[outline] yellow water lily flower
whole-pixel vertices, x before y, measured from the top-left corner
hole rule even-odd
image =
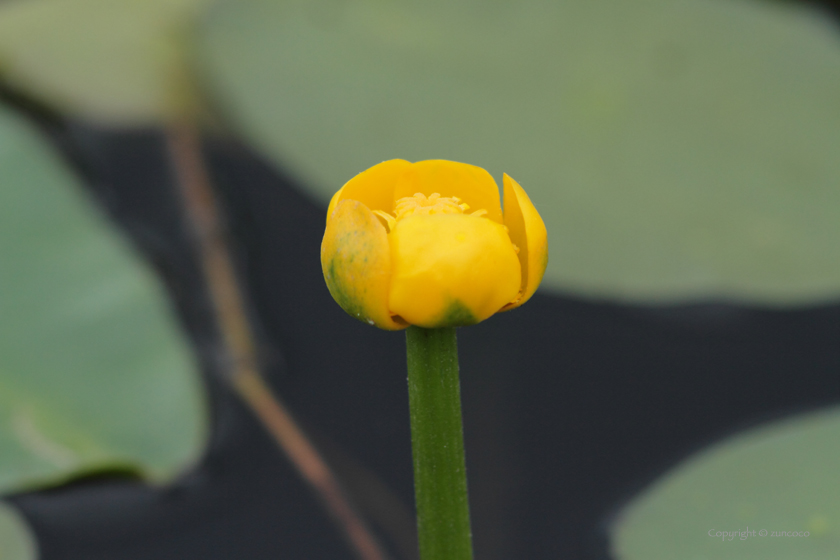
[[[321,249],[321,264],[329,291],[340,306],[352,316],[383,329],[398,330],[413,325],[429,328],[469,325],[482,321],[495,313],[520,306],[534,294],[544,274],[548,260],[546,226],[520,184],[504,174],[504,214],[501,207],[498,187],[489,172],[476,166],[444,160],[430,160],[413,163],[402,160],[389,160],[362,172],[346,183],[333,197],[328,208],[327,223]]]

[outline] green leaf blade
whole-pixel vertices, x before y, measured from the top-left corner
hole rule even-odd
[[[159,281],[94,205],[80,185],[32,129],[8,112],[0,112],[0,169],[4,180],[0,193],[0,493],[55,482],[92,470],[117,467],[134,468],[153,481],[167,481],[198,460],[207,436],[207,410],[194,356],[174,317]]]
[[[837,483],[840,461],[836,443],[840,435],[840,409],[833,408],[769,424],[734,436],[691,457],[661,477],[626,506],[611,528],[612,551],[616,560],[661,560],[677,558],[713,558],[717,560],[827,560],[835,558],[840,547],[840,487]],[[797,532],[804,536],[774,536],[774,531]],[[717,536],[719,531],[737,534]]]
[[[802,6],[769,2],[692,0],[569,2],[482,3],[481,8],[434,3],[321,3],[223,2],[210,16],[200,38],[204,75],[238,128],[268,156],[298,174],[322,203],[357,172],[388,158],[459,160],[482,166],[499,178],[504,171],[519,180],[542,214],[548,228],[551,257],[544,284],[549,289],[636,302],[673,302],[704,297],[783,306],[835,300],[840,292],[840,157],[840,111],[840,36],[825,17]]]
[[[0,4],[0,77],[15,88],[59,110],[108,126],[147,126],[195,116],[200,102],[188,63],[188,28],[203,6],[205,0],[41,0],[33,2],[22,0]]]
[[[0,557],[4,560],[37,560],[39,556],[35,539],[25,522],[12,506],[0,502]]]

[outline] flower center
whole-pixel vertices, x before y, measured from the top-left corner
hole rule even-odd
[[[427,198],[423,193],[416,193],[411,197],[405,197],[396,201],[394,215],[378,210],[372,211],[381,219],[388,230],[392,231],[398,221],[406,217],[416,215],[453,214],[463,214],[470,208],[457,197],[441,197],[439,193],[433,193]],[[469,214],[473,216],[480,217],[487,215],[487,210],[481,209]]]

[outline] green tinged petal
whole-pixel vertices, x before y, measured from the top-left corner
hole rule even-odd
[[[386,330],[400,330],[408,326],[392,319],[388,309],[388,299],[391,274],[391,259],[388,238],[385,228],[366,205],[354,200],[342,200],[335,207],[329,217],[321,248],[321,258],[322,268],[329,291],[337,303],[349,314],[359,320]]]

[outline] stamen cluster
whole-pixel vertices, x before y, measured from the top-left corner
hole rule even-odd
[[[438,193],[433,193],[428,197],[421,193],[416,193],[412,196],[400,198],[396,201],[393,215],[380,210],[372,211],[381,219],[389,232],[393,230],[398,221],[408,216],[419,215],[452,214],[463,214],[470,208],[468,204],[462,203],[459,197],[443,197]],[[486,216],[488,212],[482,208],[469,214],[478,217]]]

